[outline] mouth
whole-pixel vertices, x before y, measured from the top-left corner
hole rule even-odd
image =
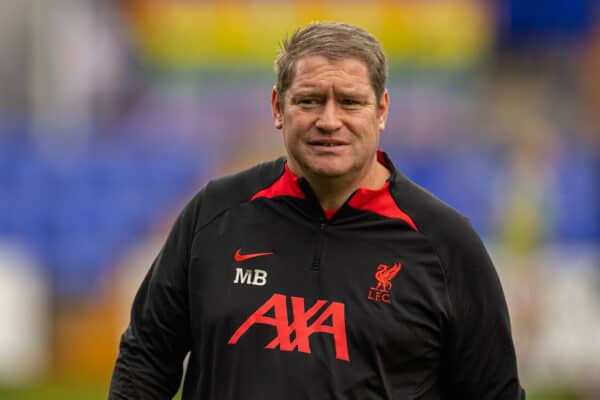
[[[348,143],[342,141],[336,140],[326,139],[328,140],[319,140],[309,141],[308,143],[310,146],[321,147],[333,148],[334,147],[344,146],[348,144]]]

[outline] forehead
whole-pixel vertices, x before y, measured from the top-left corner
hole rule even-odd
[[[313,55],[300,58],[295,64],[295,71],[293,80],[290,86],[291,90],[314,89],[328,89],[332,86],[334,89],[357,90],[372,90],[367,66],[364,61],[354,58],[346,58],[333,60],[319,55]]]

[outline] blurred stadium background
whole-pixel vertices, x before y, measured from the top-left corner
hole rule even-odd
[[[406,174],[470,217],[485,239],[498,268],[510,306],[523,383],[532,399],[600,399],[600,2],[593,0],[387,0],[375,1],[177,0],[4,0],[0,2],[0,399],[105,399],[120,334],[126,327],[132,296],[180,208],[207,179],[282,154],[281,138],[270,122],[270,90],[274,81],[272,65],[280,39],[298,26],[314,20],[339,20],[363,26],[381,39],[390,59],[391,116],[382,145]]]

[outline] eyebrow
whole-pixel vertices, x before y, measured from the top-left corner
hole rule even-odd
[[[315,87],[309,88],[300,88],[293,94],[289,94],[293,97],[302,96],[323,96],[325,92]],[[368,97],[368,94],[364,93],[360,93],[360,90],[352,89],[342,89],[334,91],[334,95],[337,97],[341,96],[362,97]]]
[[[325,96],[324,95],[316,92],[303,91],[303,92],[293,94],[289,94],[288,98],[292,101],[308,97],[317,97],[321,98]]]
[[[359,91],[355,90],[343,90],[343,89],[338,91],[334,94],[338,97],[350,97],[361,98],[367,99],[370,95],[366,93],[360,93]]]

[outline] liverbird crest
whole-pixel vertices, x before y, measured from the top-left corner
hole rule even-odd
[[[371,289],[387,292],[393,287],[391,281],[398,273],[402,267],[400,263],[396,263],[391,266],[388,266],[384,264],[379,264],[377,267],[377,272],[375,273],[375,277],[377,281],[376,287]]]

